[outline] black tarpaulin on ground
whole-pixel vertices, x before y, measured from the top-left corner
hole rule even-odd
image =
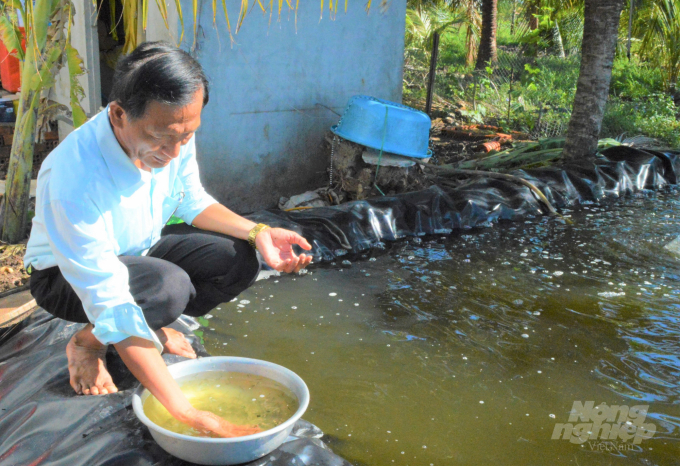
[[[131,408],[131,394],[137,383],[112,349],[107,358],[114,381],[121,391],[117,394],[95,397],[75,396],[69,385],[65,346],[70,338],[81,326],[55,319],[40,310],[12,331],[3,335],[0,328],[0,465],[127,466],[165,465],[179,466],[185,463],[168,455],[155,444],[148,431],[136,418]],[[479,177],[455,189],[432,188],[412,193],[295,212],[265,211],[250,215],[253,220],[296,230],[313,243],[315,260],[330,260],[348,253],[359,253],[373,247],[384,247],[384,242],[409,236],[450,232],[456,229],[472,228],[500,220],[513,220],[543,214],[543,208],[528,188],[515,183]],[[642,151],[621,146],[604,151],[603,156],[592,162],[556,167],[519,171],[513,173],[533,182],[557,208],[588,201],[594,202],[647,189],[658,189],[675,183],[680,162],[677,152]],[[311,424],[300,422],[292,439],[272,454],[252,464],[260,466],[306,465],[339,466],[349,464],[326,448],[319,438],[321,432]],[[176,328],[190,335],[198,354],[207,355],[190,332],[190,320],[176,322]],[[176,362],[180,357],[166,357],[166,363]]]
[[[373,247],[384,248],[384,242],[411,236],[448,233],[454,230],[474,228],[501,220],[513,220],[545,214],[544,209],[530,189],[518,183],[490,178],[475,178],[455,189],[434,186],[426,190],[347,203],[343,205],[288,212],[273,210],[258,212],[247,216],[251,220],[294,230],[303,235],[313,246],[312,253],[316,262],[332,260],[347,253],[360,253]],[[592,161],[545,168],[515,171],[511,174],[524,178],[539,188],[553,205],[558,208],[585,202],[593,202],[651,189],[659,189],[676,183],[676,174],[680,168],[679,151],[662,152],[618,146],[607,149]]]
[[[65,348],[72,335],[82,327],[53,317],[44,311],[39,310],[8,333],[0,334],[0,465],[5,466],[161,466],[179,466],[191,464],[170,456],[157,445],[146,427],[137,420],[131,405],[132,394],[138,383],[111,347],[107,357],[108,368],[120,392],[102,396],[77,396],[70,387]],[[320,439],[322,432],[312,424],[301,420],[296,425],[292,434],[280,448],[248,466],[284,466],[295,465],[350,466],[347,462],[329,450]],[[171,326],[186,333],[198,355],[209,356],[191,331],[192,319],[183,317]],[[186,359],[177,356],[163,355],[167,365]]]

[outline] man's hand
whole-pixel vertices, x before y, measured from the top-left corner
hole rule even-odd
[[[305,250],[312,250],[311,245],[303,237],[292,231],[279,228],[272,228],[261,231],[256,237],[255,240],[257,247],[266,263],[277,271],[290,273],[299,271],[307,266],[312,260],[312,256],[304,254],[296,255],[292,249],[293,244],[297,244]]]
[[[213,434],[217,436],[226,438],[235,437],[239,437],[253,434],[263,431],[257,425],[235,425],[230,423],[224,419],[210,412],[192,409],[182,421],[190,425],[202,433],[207,434]]]

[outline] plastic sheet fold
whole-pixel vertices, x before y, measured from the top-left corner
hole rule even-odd
[[[420,191],[347,203],[342,205],[289,212],[274,210],[258,212],[248,216],[251,220],[294,230],[312,242],[315,262],[330,261],[346,254],[357,254],[376,247],[384,247],[384,243],[406,237],[445,233],[488,225],[502,220],[511,221],[545,214],[544,208],[529,188],[520,184],[499,179],[478,177],[455,189],[436,186]],[[679,152],[643,150],[625,146],[617,146],[605,150],[592,160],[558,166],[516,171],[512,173],[531,182],[543,192],[548,200],[558,209],[582,203],[598,202],[648,190],[655,190],[676,184],[680,161]]]

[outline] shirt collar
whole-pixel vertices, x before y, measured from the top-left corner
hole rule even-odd
[[[96,137],[99,148],[115,184],[118,189],[124,190],[133,186],[143,180],[142,174],[140,169],[136,167],[124,151],[114,134],[108,117],[109,107],[107,107],[94,118],[97,120],[96,131]]]

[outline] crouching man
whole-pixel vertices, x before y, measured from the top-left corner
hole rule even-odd
[[[200,183],[195,151],[195,133],[199,126],[202,108],[208,103],[209,85],[202,68],[190,55],[170,45],[158,42],[142,44],[133,52],[120,60],[116,70],[110,105],[70,135],[45,159],[38,177],[36,211],[25,258],[32,294],[40,306],[58,318],[86,324],[69,342],[66,349],[71,385],[78,395],[103,395],[117,391],[105,363],[106,346],[112,343],[131,373],[178,419],[198,429],[222,436],[238,436],[257,432],[254,426],[234,426],[216,415],[193,408],[178,387],[161,357],[161,351],[195,359],[196,354],[182,334],[166,327],[181,315],[202,316],[219,304],[231,300],[253,283],[260,269],[254,248],[258,248],[267,264],[279,271],[296,272],[310,263],[311,256],[293,253],[293,243],[308,251],[312,249],[306,240],[292,231],[258,225],[230,211],[207,194]],[[165,226],[173,214],[186,223]]]

